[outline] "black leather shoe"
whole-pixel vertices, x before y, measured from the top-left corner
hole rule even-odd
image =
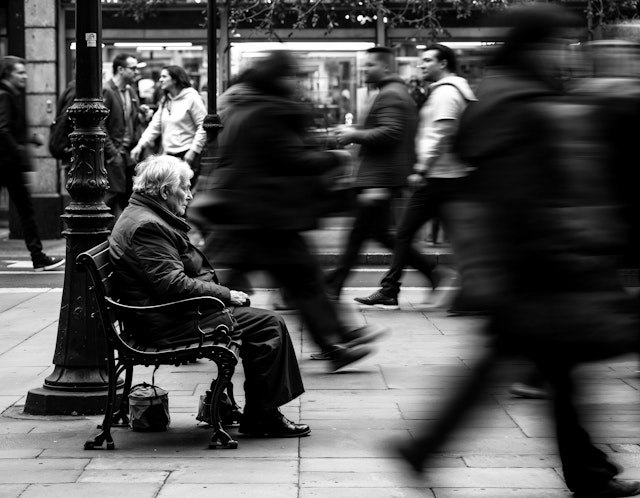
[[[574,493],[574,498],[611,498],[635,496],[640,494],[640,482],[636,481],[623,481],[615,479],[611,479],[604,487],[582,491],[578,491]]]
[[[261,420],[243,418],[239,428],[239,432],[246,435],[257,437],[285,438],[296,437],[302,437],[310,434],[310,429],[308,425],[304,424],[297,424],[289,420],[281,412],[277,411],[275,413],[267,415]]]

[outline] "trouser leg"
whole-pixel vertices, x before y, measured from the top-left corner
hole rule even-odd
[[[402,448],[402,452],[405,458],[413,465],[416,470],[422,470],[431,456],[442,448],[442,447],[470,413],[479,400],[481,396],[486,390],[488,379],[499,353],[497,349],[490,349],[483,357],[479,359],[469,372],[445,402],[436,419],[427,421],[417,432],[416,436],[410,444]]]
[[[42,254],[42,245],[35,219],[31,195],[27,187],[22,179],[19,175],[11,175],[15,177],[5,184],[11,200],[16,208],[21,224],[24,240],[32,258],[36,258]]]
[[[413,267],[430,279],[431,273],[435,265],[428,258],[417,251],[412,245],[417,231],[437,212],[437,206],[428,186],[426,186],[414,192],[408,200],[397,229],[392,262],[388,271],[381,281],[383,293],[389,296],[397,296],[400,290],[402,273],[407,264]]]
[[[288,330],[283,318],[272,311],[247,307],[234,308],[233,314],[242,332],[240,352],[246,379],[244,386],[246,399],[245,411],[260,413],[273,410],[301,395],[304,389],[296,357]]]
[[[266,266],[267,271],[274,277],[287,295],[299,309],[303,322],[309,331],[314,341],[323,349],[328,349],[333,345],[341,343],[345,328],[340,320],[336,306],[328,297],[324,283],[320,266],[316,258],[310,251],[305,241],[299,233],[281,233],[275,236],[279,242],[277,247],[271,250],[278,253],[278,259]]]
[[[571,366],[562,360],[545,358],[541,356],[536,362],[539,369],[553,390],[554,413],[556,428],[557,441],[565,479],[568,488],[573,491],[586,491],[600,488],[618,473],[618,469],[607,458],[605,454],[593,445],[589,435],[579,423],[579,418],[574,401],[574,383],[571,377]]]

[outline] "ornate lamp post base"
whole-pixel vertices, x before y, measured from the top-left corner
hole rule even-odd
[[[70,136],[73,154],[66,187],[72,199],[63,218],[67,227],[63,234],[66,239],[66,267],[56,346],[53,359],[54,371],[45,379],[43,387],[29,391],[24,409],[25,413],[44,415],[100,414],[105,412],[108,384],[106,339],[97,315],[98,309],[95,299],[89,291],[90,278],[75,262],[79,254],[106,240],[113,217],[103,201],[105,192],[109,188],[104,161],[104,145],[106,136],[101,126],[109,111],[103,104],[101,86],[102,63],[101,58],[101,0],[84,0],[76,3],[76,35],[77,45],[76,98],[68,113],[76,128]]]
[[[50,389],[46,387],[32,389],[28,393],[24,412],[33,415],[95,415],[104,413],[107,396],[106,392],[102,391],[93,393],[89,392],[67,392]],[[120,395],[121,391],[117,394]]]

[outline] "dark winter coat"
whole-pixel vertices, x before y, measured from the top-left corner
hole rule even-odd
[[[187,223],[167,210],[151,197],[135,192],[115,225],[109,240],[111,261],[114,265],[119,297],[123,303],[138,306],[150,306],[178,300],[202,296],[214,296],[229,305],[230,290],[219,284],[214,270],[204,255],[190,243],[187,233],[190,228]],[[187,335],[193,331],[193,317],[183,315],[179,316],[158,313],[153,315],[145,314],[143,319],[132,315],[131,330],[136,330],[138,340],[160,344],[180,342],[182,333]]]
[[[216,198],[217,205],[212,208],[209,218],[217,222],[253,229],[300,231],[315,228],[321,207],[320,202],[325,192],[325,186],[322,175],[340,165],[337,156],[327,151],[310,150],[305,144],[305,128],[308,118],[303,107],[289,99],[259,93],[247,86],[246,91],[233,92],[227,100],[223,120],[224,127],[218,137],[219,165],[213,174],[211,195]]]
[[[28,130],[24,110],[24,94],[0,80],[0,175],[6,180],[8,172],[5,168],[9,168],[13,174],[20,173],[30,170],[30,162],[26,147]]]
[[[359,163],[356,185],[362,188],[372,188],[381,187],[392,188],[405,186],[408,176],[411,172],[416,159],[415,146],[415,139],[418,123],[418,112],[415,102],[409,93],[406,84],[398,76],[392,76],[382,80],[379,84],[379,92],[372,103],[363,123],[364,136],[356,141],[360,144]]]
[[[632,350],[637,339],[637,317],[617,278],[616,257],[621,251],[622,227],[617,213],[618,206],[607,169],[602,137],[594,123],[594,106],[588,101],[556,95],[544,84],[512,72],[488,73],[478,90],[478,102],[471,103],[462,118],[455,151],[475,169],[469,175],[467,198],[477,202],[485,216],[476,220],[475,251],[491,248],[492,254],[476,255],[476,263],[492,265],[491,272],[500,284],[493,297],[495,329],[520,350],[554,348],[571,361],[599,358]]]

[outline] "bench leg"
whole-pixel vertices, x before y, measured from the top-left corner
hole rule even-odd
[[[214,432],[211,437],[209,445],[209,449],[225,448],[234,449],[238,448],[238,443],[223,429],[219,412],[219,404],[221,396],[225,389],[229,384],[234,372],[236,361],[234,354],[230,352],[217,359],[216,363],[218,367],[218,377],[212,381],[211,386],[212,397],[211,408],[211,419]]]
[[[108,348],[108,392],[107,401],[104,418],[101,427],[101,432],[92,439],[87,440],[84,445],[84,450],[100,449],[105,441],[107,450],[111,450],[115,449],[114,442],[110,432],[113,416],[117,387],[117,374],[115,365],[115,361],[113,349]]]

